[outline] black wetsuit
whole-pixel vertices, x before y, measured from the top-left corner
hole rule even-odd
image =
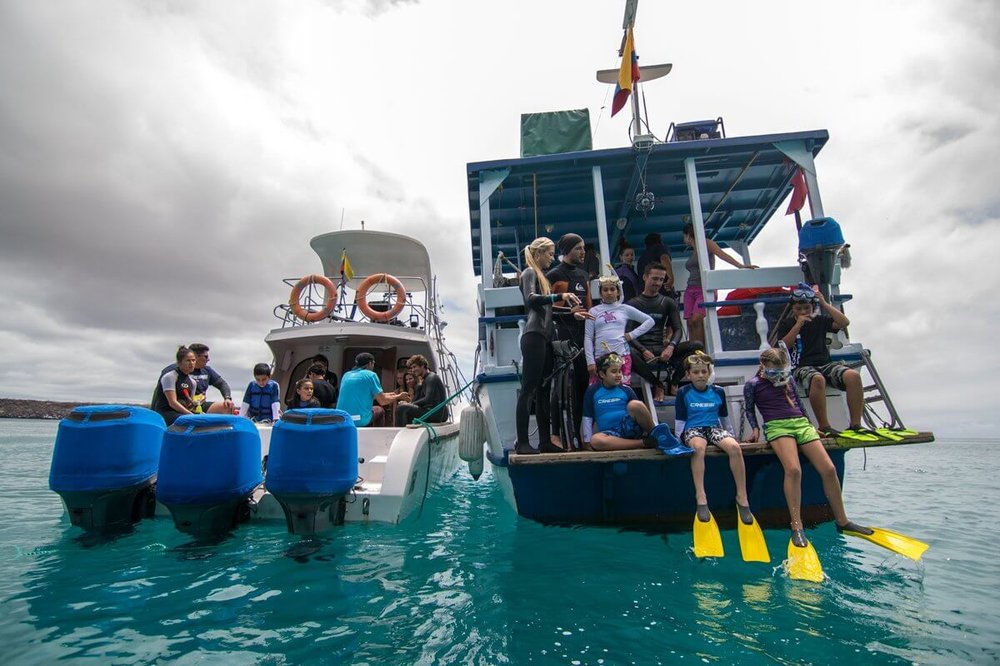
[[[655,361],[647,363],[642,356],[642,350],[648,350],[657,357],[669,343],[674,346],[674,351],[669,361],[668,383],[678,384],[683,377],[683,359],[695,351],[703,349],[703,345],[696,341],[681,342],[683,332],[679,307],[674,299],[659,293],[651,297],[641,294],[627,303],[655,319],[653,328],[633,342],[632,365],[633,371],[654,385],[662,384],[650,367]],[[670,338],[665,336],[669,330]]]
[[[175,365],[173,370],[169,369],[162,374],[155,387],[150,408],[160,414],[164,419],[167,425],[171,425],[182,414],[174,410],[166,399],[165,390],[175,390],[178,403],[190,410],[195,406],[192,397],[196,395],[197,383],[194,378],[177,370]],[[163,384],[167,384],[166,389]]]
[[[523,446],[529,446],[528,430],[531,407],[534,403],[540,441],[547,443],[550,438],[550,425],[549,402],[550,384],[546,381],[552,370],[552,351],[551,342],[553,334],[552,313],[552,297],[540,293],[535,272],[530,268],[523,271],[520,278],[520,285],[528,317],[527,325],[520,339],[521,361],[521,391],[518,397],[515,416],[516,420],[517,443]]]
[[[337,389],[327,381],[322,379],[318,380],[313,380],[314,392],[314,398],[319,401],[321,408],[331,408],[335,407],[337,399]]]
[[[444,383],[436,373],[429,372],[414,391],[413,401],[409,403],[403,402],[397,406],[397,417],[399,421],[398,425],[404,426],[412,422],[414,418],[419,417],[444,401],[447,397],[447,392]],[[447,405],[434,413],[427,416],[424,420],[429,423],[440,423],[448,420],[449,413]]]
[[[570,292],[577,296],[583,306],[589,311],[593,304],[590,295],[588,275],[581,266],[562,262],[545,274],[551,285],[554,293]],[[585,355],[581,353],[574,360],[573,370],[574,380],[573,386],[575,423],[578,434],[582,417],[583,398],[589,383],[589,376]],[[585,321],[577,319],[573,316],[567,315],[556,318],[557,336],[559,340],[570,341],[578,349],[583,350],[585,327]],[[562,431],[561,419],[555,418],[557,431],[569,445],[568,439]]]

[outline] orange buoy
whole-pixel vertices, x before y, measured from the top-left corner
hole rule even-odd
[[[304,321],[311,322],[319,321],[327,317],[335,305],[337,296],[336,287],[330,279],[323,275],[313,274],[303,277],[292,289],[289,300],[289,305],[293,314]],[[311,284],[317,284],[323,286],[326,292],[326,296],[323,308],[319,310],[306,310],[299,301],[302,290]]]
[[[405,305],[406,297],[406,291],[400,280],[387,273],[377,273],[369,276],[357,287],[356,304],[363,314],[373,321],[382,322],[388,322],[399,314]],[[386,283],[395,290],[395,304],[386,312],[375,311],[367,302],[367,291],[377,283]]]

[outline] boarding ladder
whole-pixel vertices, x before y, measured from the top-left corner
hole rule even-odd
[[[886,427],[892,429],[903,429],[904,426],[897,412],[879,375],[869,350],[863,348],[860,353],[860,360],[847,364],[859,372],[862,377],[864,400],[864,411],[863,418],[867,426],[873,429],[881,427]],[[888,418],[883,418],[882,413],[874,407],[882,402],[883,409]]]

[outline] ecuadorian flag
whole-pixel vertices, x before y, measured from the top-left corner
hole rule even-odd
[[[632,26],[627,29],[626,39],[622,52],[622,59],[615,93],[613,98],[611,115],[612,117],[623,108],[632,90],[634,82],[640,80],[640,72],[638,62],[638,57],[635,51]]]

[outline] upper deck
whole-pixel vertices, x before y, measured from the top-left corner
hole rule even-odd
[[[614,248],[622,235],[635,247],[642,248],[645,234],[659,232],[675,257],[685,253],[681,231],[690,218],[692,209],[687,171],[690,162],[697,176],[697,188],[706,236],[723,246],[734,247],[752,242],[792,189],[791,181],[796,165],[802,165],[809,180],[816,179],[812,161],[829,139],[826,129],[801,132],[656,143],[645,149],[618,148],[469,163],[466,168],[471,230],[471,246],[475,275],[481,275],[484,253],[494,258],[499,250],[517,262],[520,249],[540,235],[556,239],[569,231],[583,236],[586,241],[600,245],[597,223],[607,228],[607,248]],[[644,191],[651,196],[652,209],[643,210],[636,200]],[[595,195],[598,180],[601,194]],[[602,248],[605,261],[609,252]]]

